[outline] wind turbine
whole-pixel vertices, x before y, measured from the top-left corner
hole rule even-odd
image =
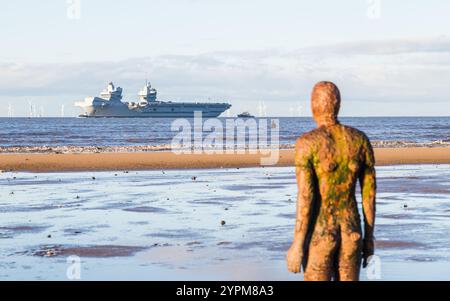
[[[29,117],[32,118],[33,116],[33,103],[30,101],[28,101],[29,107]]]
[[[267,113],[267,107],[264,102],[265,101],[260,101],[259,104],[258,109],[259,113],[259,117],[266,117]]]
[[[302,115],[303,110],[303,106],[302,105],[298,105],[297,109],[298,115],[298,117],[301,117]]]
[[[13,110],[12,105],[9,101],[8,106],[8,117],[11,117],[9,118],[13,117],[14,113],[13,115]]]

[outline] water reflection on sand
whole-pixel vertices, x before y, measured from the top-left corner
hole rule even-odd
[[[47,173],[43,174],[23,173],[0,173],[0,280],[29,279],[66,280],[67,257],[74,254],[81,257],[82,279],[201,280],[299,280],[301,276],[288,274],[285,268],[284,256],[292,237],[294,219],[296,187],[293,168],[265,168],[165,171]],[[447,234],[450,230],[450,165],[428,165],[421,166],[378,167],[379,189],[376,236],[377,240],[377,254],[382,259],[382,279],[427,279],[450,280],[450,239]],[[362,279],[367,278],[363,270]]]

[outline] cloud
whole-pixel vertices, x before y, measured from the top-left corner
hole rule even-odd
[[[75,100],[97,94],[104,86],[110,80],[123,87],[125,96],[136,99],[136,94],[143,84],[146,77],[153,81],[160,94],[161,99],[173,100],[223,99],[234,102],[240,102],[262,100],[270,102],[285,101],[295,101],[307,99],[312,85],[319,80],[333,80],[342,88],[344,97],[353,101],[369,102],[374,101],[398,102],[413,101],[450,101],[450,87],[447,82],[450,77],[450,39],[445,37],[438,38],[351,42],[311,47],[293,50],[266,49],[262,50],[212,52],[194,55],[168,55],[153,57],[136,58],[114,62],[80,63],[19,64],[10,62],[0,63],[0,101],[7,98],[33,95],[50,96],[64,95],[67,99]]]
[[[430,38],[402,39],[380,40],[357,41],[338,43],[332,45],[328,45],[309,47],[299,50],[303,53],[327,55],[338,55],[342,56],[357,55],[393,55],[417,53],[450,53],[450,38],[445,36]]]

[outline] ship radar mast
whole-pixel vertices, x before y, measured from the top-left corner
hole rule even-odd
[[[100,97],[107,100],[113,100],[120,101],[122,98],[122,88],[120,87],[115,88],[113,82],[109,82],[107,88],[101,92]]]
[[[157,95],[157,90],[151,87],[151,83],[146,80],[146,83],[143,89],[138,94],[140,102],[144,102],[142,103],[156,101]]]

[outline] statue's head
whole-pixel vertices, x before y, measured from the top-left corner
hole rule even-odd
[[[340,92],[338,88],[335,84],[331,82],[324,81],[316,84],[313,89],[311,97],[311,106],[314,119],[319,126],[324,125],[332,125],[338,123],[337,116],[339,112],[340,106]]]

